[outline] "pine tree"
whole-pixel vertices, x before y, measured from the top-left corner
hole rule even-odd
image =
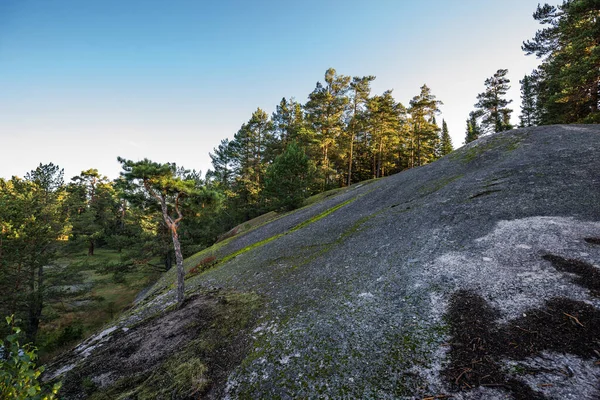
[[[475,105],[476,109],[481,117],[481,128],[484,133],[499,132],[511,129],[510,120],[510,115],[513,111],[507,107],[513,100],[506,100],[504,97],[510,88],[509,84],[510,80],[506,77],[508,70],[504,69],[500,69],[491,77],[485,80],[486,91],[477,95],[478,102]]]
[[[100,174],[97,169],[89,169],[72,178],[72,182],[67,189],[69,196],[68,202],[70,210],[70,218],[72,225],[71,239],[76,243],[86,243],[88,251],[88,256],[93,256],[97,242],[104,239],[114,231],[119,205],[115,191],[108,179]]]
[[[273,133],[273,125],[268,116],[262,109],[258,108],[247,123],[243,124],[234,137],[227,145],[228,166],[233,173],[232,198],[235,204],[234,208],[237,214],[242,215],[244,220],[251,219],[262,211],[259,203],[261,198],[260,194],[264,185],[264,176],[267,166],[274,157],[275,139]]]
[[[441,145],[440,146],[440,152],[439,152],[442,157],[448,154],[454,150],[451,138],[449,134],[448,128],[446,123],[444,119],[442,122],[442,127],[440,141]]]
[[[546,27],[538,31],[532,40],[524,42],[522,48],[528,55],[534,54],[540,58],[544,58],[539,68],[535,73],[538,77],[537,94],[542,110],[540,114],[540,124],[587,122],[600,122],[599,104],[600,96],[600,53],[598,49],[600,45],[600,25],[599,21],[600,3],[596,0],[565,0],[560,6],[540,5],[532,17]]]
[[[337,143],[345,128],[344,116],[349,102],[347,95],[349,89],[350,77],[338,75],[335,69],[331,68],[325,72],[325,85],[318,82],[313,92],[309,95],[309,99],[305,107],[308,119],[314,130],[321,149],[321,160],[319,164],[323,182],[322,189],[329,188],[338,178],[339,171],[345,169],[341,164],[339,168],[331,163],[332,158],[339,160],[338,154],[330,150],[338,148]]]
[[[300,103],[296,102],[293,98],[289,100],[282,98],[280,104],[276,107],[276,111],[272,115],[271,120],[273,124],[274,134],[274,138],[278,145],[276,153],[277,155],[282,153],[290,142],[295,141],[303,148],[309,143],[302,143],[302,131],[306,126],[304,111]]]
[[[443,103],[436,98],[431,92],[427,85],[422,85],[420,94],[414,97],[410,102],[409,113],[411,117],[412,128],[409,147],[410,153],[409,167],[421,166],[435,159],[435,144],[437,140],[437,129],[440,129],[434,124],[435,116],[440,112],[438,108]]]
[[[145,191],[149,201],[155,201],[160,208],[163,220],[170,233],[176,258],[177,270],[177,301],[180,307],[184,300],[185,285],[184,281],[185,273],[183,263],[183,255],[179,235],[179,228],[184,216],[184,207],[192,207],[194,203],[189,200],[194,200],[198,203],[203,204],[214,202],[217,196],[214,192],[198,186],[198,182],[193,179],[185,179],[178,175],[176,165],[171,163],[161,164],[146,159],[136,162],[119,157],[117,161],[121,163],[123,170],[120,175],[131,184],[132,190]]]
[[[67,222],[67,215],[65,211],[64,187],[62,181],[62,171],[52,164],[42,165],[28,174],[26,180],[14,177],[10,180],[0,179],[0,315],[16,315],[26,321],[25,330],[28,341],[34,341],[37,334],[48,286],[46,282],[44,269],[58,257],[58,239],[66,234]]]
[[[354,146],[357,135],[360,129],[364,124],[365,118],[365,106],[370,94],[370,83],[376,78],[373,76],[368,76],[364,77],[354,77],[350,84],[351,98],[351,112],[347,129],[349,145],[348,146],[348,167],[346,183],[348,186],[352,184],[352,173],[354,158]]]
[[[29,172],[25,175],[25,180],[33,182],[44,190],[48,195],[55,192],[63,187],[64,183],[64,169],[61,168],[53,163],[45,164],[40,163],[36,169]]]
[[[368,122],[367,129],[371,132],[372,164],[373,177],[378,178],[385,175],[386,170],[391,169],[390,151],[398,147],[399,143],[397,134],[403,121],[402,117],[405,112],[404,106],[396,102],[392,96],[392,92],[388,90],[380,96],[374,96],[367,101],[366,117]]]
[[[232,142],[227,139],[223,139],[217,147],[208,155],[210,156],[213,169],[208,171],[207,170],[206,178],[213,187],[224,193],[229,193],[231,192],[234,179],[233,165],[234,151]]]
[[[435,115],[432,119],[432,123],[434,134],[432,138],[433,156],[431,160],[432,161],[439,159],[441,156],[441,129],[437,123],[437,118],[436,120]]]

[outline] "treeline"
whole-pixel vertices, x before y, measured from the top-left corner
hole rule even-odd
[[[532,17],[544,27],[536,33],[534,38],[523,43],[522,50],[528,55],[535,55],[542,60],[539,67],[519,81],[521,85],[521,103],[520,127],[555,124],[590,123],[600,123],[599,101],[600,85],[600,3],[595,0],[568,0],[557,6],[546,4],[538,6]],[[485,81],[486,91],[478,95],[474,111],[470,113],[467,123],[465,142],[470,142],[487,133],[511,129],[510,120],[511,109],[507,107],[511,101],[504,98],[511,82],[506,78],[507,70],[502,69]]]
[[[231,140],[223,140],[211,154],[213,169],[207,173],[208,182],[215,189],[225,194],[226,200],[224,205],[231,220],[224,223],[229,226],[273,209],[293,208],[299,205],[298,198],[285,191],[300,176],[303,183],[292,191],[303,196],[369,179],[382,177],[410,168],[427,164],[453,150],[446,123],[438,124],[436,119],[441,103],[426,85],[422,86],[418,95],[414,96],[407,107],[395,100],[390,89],[379,95],[370,95],[373,76],[355,77],[340,75],[333,69],[327,69],[323,82],[318,82],[304,105],[292,99],[283,98],[271,117],[259,107],[241,127]]]

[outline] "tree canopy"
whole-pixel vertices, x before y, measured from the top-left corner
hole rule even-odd
[[[527,55],[535,55],[542,60],[541,65],[532,74],[538,101],[537,109],[540,124],[600,122],[599,106],[600,64],[600,3],[595,0],[567,0],[557,6],[539,4],[532,17],[545,27],[537,31],[534,38],[523,43],[522,48]]]

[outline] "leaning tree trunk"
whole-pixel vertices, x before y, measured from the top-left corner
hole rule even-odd
[[[158,200],[161,206],[164,221],[171,233],[174,249],[176,259],[178,284],[177,287],[177,301],[180,308],[183,305],[185,288],[184,283],[185,271],[184,273],[183,258],[177,231],[179,224],[183,217],[182,213],[179,209],[179,199],[182,193],[178,193],[175,202],[175,207],[178,217],[174,220],[169,216],[165,196],[157,194],[152,190],[147,182],[144,182],[144,186],[149,193]]]
[[[174,225],[171,229],[172,237],[175,253],[177,268],[177,283],[178,281],[177,290],[177,301],[180,307],[183,303],[184,299],[184,291],[185,289],[184,284],[185,272],[184,274],[183,258],[176,228]]]

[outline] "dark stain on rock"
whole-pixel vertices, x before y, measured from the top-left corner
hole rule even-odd
[[[528,310],[523,316],[500,325],[495,322],[499,314],[482,297],[473,292],[461,290],[452,295],[447,316],[452,337],[449,354],[450,364],[442,373],[446,380],[455,390],[464,391],[479,387],[492,387],[506,390],[516,399],[546,399],[542,393],[534,390],[514,375],[502,368],[501,360],[506,359],[520,360],[541,355],[545,351],[573,354],[584,359],[597,359],[600,348],[600,311],[585,303],[563,298],[555,298],[546,302],[543,308]],[[541,371],[525,371],[525,373],[535,373]]]
[[[469,199],[472,199],[484,196],[489,195],[496,192],[500,192],[502,190],[487,190],[482,192],[481,192],[477,194],[470,196]]]
[[[588,243],[596,245],[600,245],[600,238],[595,238],[592,237],[588,238],[583,239]]]
[[[600,270],[592,265],[583,261],[572,259],[568,259],[555,255],[547,254],[543,256],[543,259],[551,262],[555,269],[562,272],[574,273],[578,277],[573,279],[573,282],[578,285],[589,289],[594,296],[600,296]]]

